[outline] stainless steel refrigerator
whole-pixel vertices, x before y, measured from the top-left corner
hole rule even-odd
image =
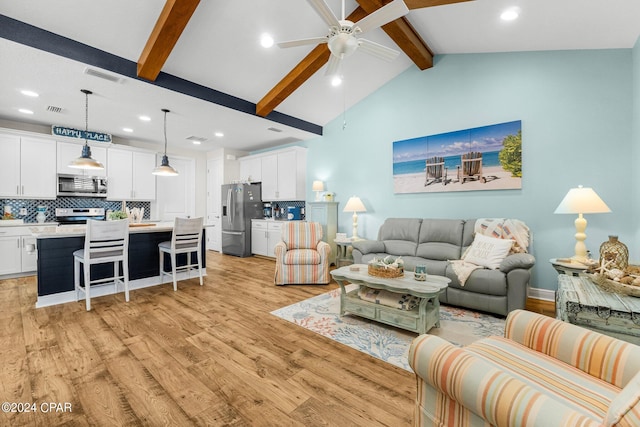
[[[263,207],[261,199],[261,183],[254,183],[252,184],[230,184],[222,185],[222,253],[242,257],[251,256],[251,219],[263,218]]]

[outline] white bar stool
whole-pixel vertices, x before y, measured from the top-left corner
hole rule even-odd
[[[105,221],[87,220],[84,249],[78,250],[73,253],[74,259],[74,278],[76,294],[76,301],[78,301],[80,290],[85,293],[87,311],[91,310],[90,295],[90,285],[113,282],[117,293],[118,282],[124,284],[125,294],[125,300],[129,302],[129,289],[128,285],[129,279],[128,256],[129,230],[129,222],[127,218],[123,220]],[[91,265],[113,263],[114,272],[112,277],[90,281]],[[84,288],[80,284],[80,264],[84,265]],[[122,275],[118,270],[122,262]]]
[[[199,277],[200,285],[203,286],[202,267],[202,256],[201,245],[203,226],[203,217],[193,218],[181,218],[175,217],[174,226],[172,236],[172,240],[159,243],[159,252],[160,280],[163,284],[163,275],[172,276],[174,291],[177,291],[177,284],[176,275],[177,271],[190,271],[197,267]],[[176,254],[187,254],[187,265],[176,267]],[[165,272],[164,267],[164,253],[169,254],[171,261],[171,272]],[[197,255],[197,263],[192,263],[192,258],[191,254],[195,252]]]

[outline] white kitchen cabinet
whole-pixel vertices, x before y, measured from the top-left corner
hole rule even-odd
[[[107,170],[108,188],[107,198],[111,200],[154,200],[156,197],[156,177],[151,173],[155,167],[155,154],[150,152],[134,151],[110,147],[107,151]]]
[[[267,256],[268,246],[268,242],[267,225],[266,221],[256,220],[252,220],[251,239],[251,252],[256,255]]]
[[[0,258],[0,276],[5,275],[10,275],[33,272],[37,270],[37,257],[35,248],[36,240],[31,234],[30,227],[0,227],[0,252],[2,255]]]
[[[16,135],[4,134],[0,136],[0,156],[3,165],[0,169],[0,197],[50,199],[56,199],[56,144],[54,140],[26,137]]]
[[[262,185],[262,201],[287,201],[306,200],[306,149],[301,147],[291,147],[281,150],[277,150],[241,158],[241,179],[247,179],[249,174],[257,174],[257,161],[260,161],[260,181]],[[252,175],[252,181],[257,181]]]
[[[92,157],[104,165],[106,169],[98,170],[87,170],[71,168],[67,166],[75,159],[81,156],[84,143],[77,143],[58,141],[57,144],[57,173],[62,174],[84,175],[91,176],[98,176],[103,177],[107,176],[107,147],[101,146],[96,146],[90,143]]]
[[[283,223],[269,220],[252,220],[251,248],[252,254],[275,258],[275,247],[277,243],[281,241],[282,229]]]
[[[21,272],[35,272],[37,269],[37,259],[36,242],[36,238],[32,236],[24,236],[24,234],[21,238]]]
[[[262,182],[262,162],[260,157],[248,156],[247,157],[239,159],[240,167],[240,180],[250,182]]]

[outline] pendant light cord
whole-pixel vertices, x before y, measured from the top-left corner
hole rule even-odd
[[[164,154],[166,157],[167,153],[167,136],[166,125],[167,119],[166,121],[168,111],[170,110],[163,109],[162,111],[164,112]]]

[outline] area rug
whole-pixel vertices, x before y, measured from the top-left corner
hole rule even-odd
[[[417,334],[348,314],[342,317],[339,316],[341,290],[339,288],[329,292],[271,312],[271,314],[392,364],[406,370],[411,371],[408,362],[408,352],[410,344]],[[504,332],[504,318],[441,304],[440,313],[440,327],[431,329],[428,333],[442,338],[458,346],[463,346],[483,337],[495,335],[502,336]],[[348,291],[357,285],[347,285]]]

